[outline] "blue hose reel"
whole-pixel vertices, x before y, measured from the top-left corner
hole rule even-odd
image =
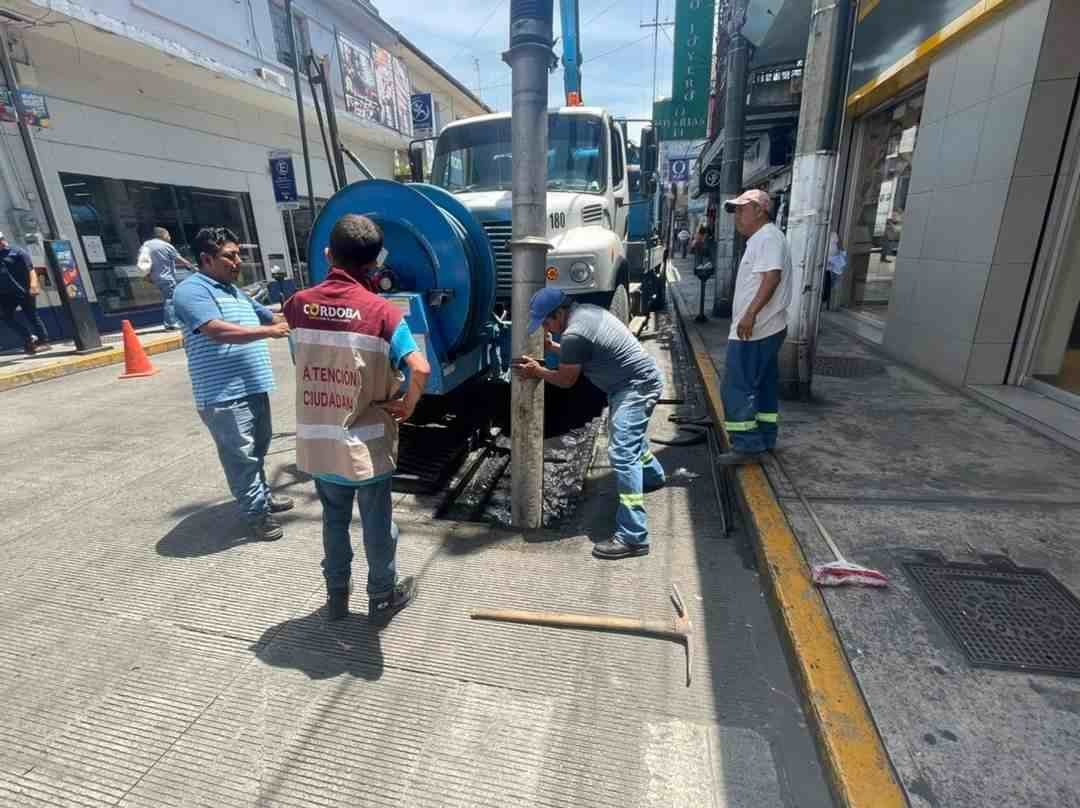
[[[312,284],[323,281],[330,270],[324,252],[335,223],[349,212],[363,215],[378,224],[383,231],[386,254],[376,279],[382,294],[401,309],[419,347],[425,351],[433,370],[425,392],[444,395],[473,377],[501,371],[501,348],[504,326],[493,314],[496,278],[494,259],[486,233],[471,212],[449,192],[428,184],[404,184],[383,180],[364,180],[345,187],[329,200],[314,223],[309,242],[309,271]]]

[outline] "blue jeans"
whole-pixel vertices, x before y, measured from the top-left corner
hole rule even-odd
[[[163,324],[166,328],[175,329],[180,327],[180,323],[176,315],[173,299],[177,283],[161,280],[156,285],[163,299]]]
[[[663,467],[650,451],[647,434],[648,423],[663,389],[662,382],[657,379],[621,389],[609,395],[609,434],[608,457],[616,478],[619,499],[614,537],[629,545],[642,545],[648,543],[643,487],[657,487],[665,482]]]
[[[758,453],[775,448],[778,432],[778,354],[786,335],[786,330],[763,339],[748,341],[730,339],[728,343],[722,398],[725,414],[725,425],[733,450],[740,453]]]
[[[231,492],[243,509],[245,517],[252,523],[268,512],[269,489],[265,476],[264,461],[272,435],[269,394],[263,393],[229,401],[214,403],[199,411],[200,416],[214,439],[222,467]]]
[[[361,486],[342,485],[316,478],[315,484],[323,509],[323,536],[324,556],[322,567],[328,590],[348,587],[351,576],[351,564],[354,557],[349,530],[352,517],[352,507],[355,500],[361,519],[364,547],[368,565],[367,594],[372,597],[386,594],[392,591],[396,582],[396,551],[399,531],[392,519],[391,478]]]

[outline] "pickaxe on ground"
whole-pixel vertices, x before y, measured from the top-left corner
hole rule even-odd
[[[685,647],[686,663],[686,686],[691,684],[692,658],[692,648],[691,644],[692,624],[678,588],[673,583],[671,598],[677,614],[671,622],[656,620],[644,620],[614,616],[569,614],[565,613],[515,610],[509,609],[474,609],[469,615],[473,619],[606,631],[664,638],[681,643]]]

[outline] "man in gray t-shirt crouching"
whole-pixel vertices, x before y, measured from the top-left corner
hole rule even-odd
[[[573,387],[582,373],[609,398],[609,459],[616,476],[619,498],[614,536],[593,546],[593,555],[599,558],[615,559],[649,554],[649,542],[643,492],[659,489],[665,482],[664,469],[649,449],[647,431],[649,420],[663,389],[662,377],[656,364],[625,325],[607,310],[593,305],[575,303],[560,290],[546,288],[537,292],[530,301],[529,334],[542,325],[545,330],[545,351],[559,354],[559,368],[549,370],[530,356],[515,360],[515,372],[522,378],[540,379],[564,388]],[[559,335],[559,342],[553,342],[551,334]]]

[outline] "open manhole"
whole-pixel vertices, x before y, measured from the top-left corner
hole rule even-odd
[[[907,562],[902,565],[916,584],[920,595],[958,645],[972,666],[1080,677],[1080,601],[1054,577],[1043,569],[1017,567],[1005,562],[991,565],[941,561],[932,563]]]
[[[885,365],[880,361],[869,358],[856,356],[823,355],[819,354],[815,356],[814,369],[816,373],[826,376],[851,378],[869,376],[885,372]]]

